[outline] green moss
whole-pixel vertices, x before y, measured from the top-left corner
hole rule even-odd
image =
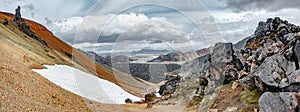
[[[260,96],[261,96],[262,92],[261,92],[257,89],[255,89],[251,91],[249,90],[245,90],[240,93],[242,99],[244,100],[249,104],[257,104]]]

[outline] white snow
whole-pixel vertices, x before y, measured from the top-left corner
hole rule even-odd
[[[81,96],[85,98],[103,103],[110,104],[125,104],[125,99],[129,98],[134,101],[139,101],[142,99],[138,97],[131,94],[127,92],[117,85],[113,83],[90,74],[84,72],[76,68],[65,65],[56,65],[52,66],[46,65],[44,66],[48,68],[46,69],[33,69],[33,70],[57,85],[71,92]]]
[[[161,97],[161,95],[159,93],[160,88],[156,88],[155,91],[156,98],[157,97]]]

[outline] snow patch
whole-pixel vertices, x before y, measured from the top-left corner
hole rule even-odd
[[[52,66],[46,65],[44,66],[48,68],[46,69],[34,69],[32,70],[36,72],[50,81],[63,88],[73,93],[88,99],[103,103],[110,104],[125,104],[125,99],[129,98],[134,101],[139,101],[142,99],[138,97],[131,94],[127,92],[117,85],[113,83],[90,74],[84,72],[76,68],[65,65],[56,65]]]

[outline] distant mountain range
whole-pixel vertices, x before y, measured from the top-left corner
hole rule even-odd
[[[146,49],[142,49],[140,50],[131,52],[132,55],[143,54],[165,54],[171,52],[167,50],[160,50]]]

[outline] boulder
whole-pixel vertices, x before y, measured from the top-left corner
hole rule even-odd
[[[8,25],[8,20],[5,18],[3,22],[3,25]]]
[[[286,60],[283,55],[277,54],[276,54],[272,56],[267,58],[257,69],[253,74],[254,77],[256,82],[255,83],[256,86],[259,87],[260,90],[264,91],[272,89],[278,89],[286,87],[287,85],[283,84],[287,82],[287,76],[293,72],[296,68],[295,69],[295,64]],[[276,87],[274,88],[271,87]]]
[[[295,79],[291,79],[299,72],[294,70],[296,70],[295,64],[294,63],[289,61],[283,56],[279,54],[276,54],[272,56],[267,58],[266,59],[254,72],[241,80],[241,85],[246,85],[252,88],[258,87],[261,91],[279,91],[292,85],[293,84],[298,83],[299,81]],[[255,86],[252,85],[255,84]]]
[[[259,102],[259,106],[260,112],[295,112],[299,111],[298,105],[299,107],[299,105],[297,101],[296,94],[298,94],[299,93],[285,92],[274,93],[266,92],[260,97]]]
[[[125,99],[125,103],[133,103],[133,102],[130,98],[126,98],[128,99]]]
[[[145,95],[145,102],[148,102],[146,103],[151,102],[154,100],[155,100],[156,96],[155,93],[149,93]]]

